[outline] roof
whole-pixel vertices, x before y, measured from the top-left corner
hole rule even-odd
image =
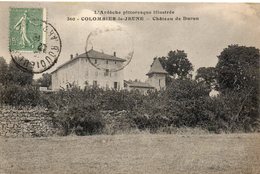
[[[155,58],[151,66],[150,70],[146,75],[157,73],[163,74],[167,74],[167,73],[163,68],[158,58]]]
[[[78,56],[81,57],[87,57],[97,59],[111,60],[125,62],[123,61],[127,61],[125,59],[119,58],[113,55],[109,55],[92,49],[90,50],[86,53],[84,53]]]
[[[120,58],[119,58],[113,55],[109,55],[92,49],[90,50],[86,53],[82,53],[82,54],[76,56],[75,58],[71,59],[68,61],[64,63],[57,67],[57,69],[50,73],[53,73],[57,71],[57,70],[74,61],[75,60],[79,59],[80,58],[87,58],[98,59],[107,60],[118,61],[123,62],[127,60]]]
[[[148,83],[137,81],[128,81],[124,80],[125,83],[129,85],[129,87],[133,87],[146,88],[155,88],[152,86]]]

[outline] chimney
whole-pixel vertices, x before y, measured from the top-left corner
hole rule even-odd
[[[114,52],[114,56],[116,57],[116,52]]]
[[[78,57],[78,53],[76,53],[76,57]]]
[[[71,53],[70,58],[73,59],[73,55]]]

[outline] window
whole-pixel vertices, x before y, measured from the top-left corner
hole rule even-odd
[[[97,64],[97,59],[95,59],[95,64]]]
[[[118,85],[118,82],[114,82],[114,89],[117,89]]]
[[[108,76],[109,74],[109,69],[106,69],[104,75],[104,76]]]
[[[94,80],[93,82],[93,86],[95,86],[96,88],[97,84],[97,81]]]
[[[115,61],[114,63],[116,64],[118,62]]]
[[[106,64],[108,64],[108,60],[106,60]]]

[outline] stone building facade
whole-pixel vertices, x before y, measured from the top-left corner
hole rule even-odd
[[[116,57],[116,53],[109,55],[92,49],[85,53],[74,56],[76,57],[71,56],[71,59],[67,62],[59,66],[56,70],[52,72],[52,90],[66,89],[72,85],[76,85],[83,89],[86,85],[97,86],[103,88],[107,88],[122,89],[123,87],[124,74],[123,70],[117,71],[113,71],[120,68],[125,60],[121,58]]]

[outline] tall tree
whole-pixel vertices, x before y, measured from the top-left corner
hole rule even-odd
[[[0,57],[0,84],[6,84],[7,82],[7,74],[8,66],[4,58],[2,57]]]
[[[260,78],[259,74],[259,64],[260,56],[259,49],[254,47],[250,47],[234,45],[230,45],[222,51],[218,58],[218,62],[216,66],[217,74],[217,79],[219,87],[219,91],[230,101],[227,107],[232,106],[232,103],[236,104],[236,107],[231,109],[235,112],[228,116],[232,118],[232,122],[242,122],[242,124],[250,130],[250,125],[259,125],[260,127],[259,120],[259,82]],[[233,100],[232,95],[235,96],[236,100]]]
[[[217,79],[219,86],[219,90],[223,92],[227,89],[232,90],[241,90],[250,88],[254,88],[256,89],[258,88],[259,78],[259,61],[260,57],[259,50],[254,47],[250,47],[234,45],[231,45],[227,47],[229,48],[225,48],[218,57],[218,62],[216,66],[217,75]]]
[[[33,80],[33,73],[29,72],[22,71],[21,68],[20,70],[12,60],[9,65],[8,72],[8,81],[11,83],[16,84],[22,86],[27,85],[31,85]]]
[[[193,67],[191,63],[187,57],[187,54],[182,50],[177,50],[175,51],[171,51],[169,52],[167,57],[163,57],[159,58],[160,61],[165,70],[171,75],[173,76],[177,76],[177,77],[182,79],[183,78],[188,77],[193,70]]]

